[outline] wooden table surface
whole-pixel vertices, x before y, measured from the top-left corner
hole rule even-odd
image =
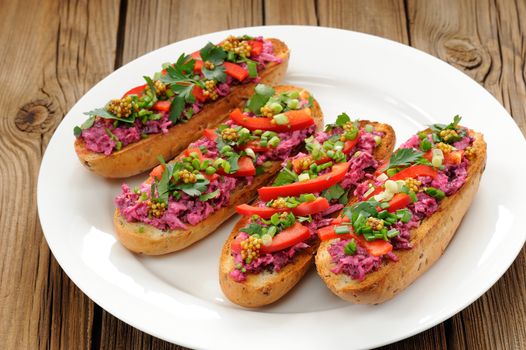
[[[51,254],[43,235],[37,215],[36,196],[37,175],[42,156],[55,129],[70,107],[94,84],[120,66],[153,49],[196,35],[237,27],[277,24],[298,24],[336,27],[374,34],[412,46],[436,56],[466,73],[492,93],[509,112],[526,135],[526,87],[525,83],[526,29],[526,1],[522,0],[380,0],[331,1],[297,0],[292,1],[258,0],[206,1],[202,0],[162,1],[117,0],[113,1],[45,1],[41,0],[11,1],[0,1],[0,79],[2,90],[0,97],[0,201],[1,205],[0,228],[0,348],[105,349],[182,349],[137,330],[112,316],[90,300],[67,277]],[[455,316],[425,332],[386,347],[390,349],[526,349],[526,251],[524,247],[513,265],[491,289],[473,304]]]

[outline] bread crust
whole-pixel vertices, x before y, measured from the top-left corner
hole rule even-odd
[[[230,94],[212,103],[206,103],[201,111],[187,122],[178,124],[168,129],[168,133],[152,134],[147,138],[128,145],[109,155],[92,152],[87,149],[83,140],[78,137],[75,141],[74,146],[78,157],[82,164],[96,174],[108,178],[121,178],[133,176],[152,168],[158,164],[158,156],[162,155],[164,159],[171,159],[184,150],[188,144],[194,141],[201,136],[204,129],[215,127],[227,118],[230,111],[235,108],[243,105],[253,92],[256,83],[233,86]],[[271,38],[276,55],[283,60],[280,64],[272,62],[260,73],[261,79],[260,83],[274,85],[282,81],[287,70],[290,52],[287,46],[280,40]]]
[[[411,241],[413,248],[409,250],[397,251],[399,262],[385,262],[377,271],[367,274],[364,280],[360,282],[353,280],[345,274],[335,274],[330,270],[334,267],[327,249],[334,240],[325,241],[321,243],[316,257],[316,266],[319,275],[333,293],[345,300],[358,304],[378,304],[389,300],[407,287],[426,271],[444,252],[455,233],[470,205],[477,191],[486,162],[486,144],[482,134],[474,133],[475,140],[473,144],[475,155],[470,164],[466,181],[460,190],[451,196],[444,198],[440,203],[438,211],[422,221],[419,227],[411,230]]]
[[[218,210],[201,222],[196,225],[188,225],[188,230],[176,230],[162,231],[150,225],[138,222],[129,222],[122,217],[118,208],[115,210],[113,219],[114,227],[118,239],[125,247],[134,252],[149,255],[161,255],[177,251],[183,249],[200,240],[215,231],[215,229],[234,214],[236,206],[247,202],[255,198],[258,188],[268,183],[277,173],[281,167],[281,161],[272,161],[261,176],[254,177],[254,181],[250,185],[238,184],[231,194],[229,205]],[[321,129],[323,125],[323,114],[320,106],[314,98],[311,110],[312,116],[318,129]],[[288,85],[275,87],[276,92],[280,92],[294,90],[304,90],[301,88]]]
[[[223,246],[219,264],[219,279],[221,288],[224,294],[230,301],[243,307],[252,308],[264,306],[272,303],[278,300],[294,287],[301,279],[312,265],[314,261],[314,257],[320,241],[316,238],[313,244],[307,249],[297,254],[294,261],[286,266],[278,272],[263,272],[259,274],[247,274],[245,282],[236,282],[230,277],[230,273],[234,268],[235,264],[232,253],[230,248],[232,240],[234,240],[240,230],[247,222],[248,218],[242,217],[238,222]],[[368,124],[374,125],[376,131],[380,131],[385,133],[382,144],[375,149],[374,157],[381,162],[389,158],[395,145],[395,135],[394,131],[390,125],[373,122],[364,120],[359,122],[362,127]]]

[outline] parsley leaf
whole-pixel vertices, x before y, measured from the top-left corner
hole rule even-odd
[[[329,201],[333,200],[334,199],[338,199],[343,195],[346,193],[346,192],[340,184],[336,184],[323,191],[321,194],[324,197]]]
[[[213,70],[210,70],[204,67],[202,68],[202,72],[205,78],[209,79],[210,80],[215,80],[219,82],[225,82],[226,80],[225,66],[221,65],[220,66],[216,66]]]
[[[180,121],[180,118],[185,106],[185,101],[183,97],[181,96],[175,96],[171,103],[170,110],[169,119],[173,122],[171,123],[176,124],[179,119]]]
[[[93,126],[94,123],[97,116],[93,115],[91,116],[79,126],[75,126],[74,129],[74,135],[75,137],[79,137],[81,135],[82,131],[88,129]]]
[[[192,93],[195,85],[194,84],[190,84],[186,85],[176,84],[177,85],[172,85],[172,90],[177,93],[180,97],[184,98],[185,102],[194,103],[195,101],[195,97]]]
[[[423,153],[410,148],[403,148],[398,150],[391,156],[389,164],[386,170],[394,167],[398,167],[407,166],[418,161],[422,157]]]
[[[229,173],[235,173],[239,168],[238,162],[240,157],[240,155],[236,153],[234,153],[228,158],[228,162],[230,165],[230,169]]]
[[[227,56],[227,54],[221,47],[217,46],[210,42],[208,42],[200,51],[200,55],[202,60],[204,61],[208,61],[214,64],[214,65],[218,65],[222,64]]]
[[[337,119],[335,124],[338,126],[342,127],[347,123],[351,121],[350,117],[344,112],[342,114],[338,115]]]
[[[207,200],[213,199],[219,196],[221,190],[217,189],[216,190],[210,193],[206,193],[199,196],[199,200],[202,201],[209,201]]]
[[[287,168],[283,168],[277,176],[273,183],[273,186],[279,186],[296,182],[298,179],[298,175],[294,172],[290,170]]]
[[[84,113],[85,115],[94,116],[99,116],[105,119],[109,119],[116,120],[127,123],[132,124],[134,123],[134,120],[120,118],[111,113],[104,108],[98,108]]]
[[[432,131],[436,133],[441,131],[445,129],[449,129],[454,130],[457,128],[458,124],[461,120],[461,118],[459,115],[455,115],[457,116],[454,116],[453,122],[447,125],[443,124],[433,124],[428,127],[432,130]]]
[[[199,196],[204,192],[207,190],[207,186],[209,183],[209,181],[205,179],[203,180],[198,180],[197,182],[193,183],[185,183],[177,185],[176,188],[181,190],[187,194],[192,197]]]
[[[261,84],[258,84],[255,89],[255,93],[248,101],[246,107],[252,112],[259,116],[261,107],[263,107],[275,93],[275,90],[269,86]]]
[[[261,236],[263,232],[263,226],[260,225],[255,223],[250,223],[248,226],[244,227],[239,230],[240,232],[244,232],[252,236],[252,235],[256,235]]]

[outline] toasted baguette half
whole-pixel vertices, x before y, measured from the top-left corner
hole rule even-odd
[[[240,184],[235,188],[231,195],[229,205],[220,209],[212,214],[204,220],[196,225],[188,225],[188,230],[178,230],[162,231],[150,225],[138,222],[129,222],[120,215],[119,209],[116,209],[114,215],[114,226],[118,239],[125,247],[134,252],[149,255],[160,255],[165,254],[183,249],[211,234],[214,230],[235,213],[235,207],[253,199],[257,194],[257,189],[262,186],[266,185],[277,173],[281,168],[281,161],[271,161],[268,165],[262,175],[256,176],[250,185]],[[312,116],[318,129],[323,128],[323,115],[320,106],[316,100],[313,100],[313,105],[311,109]],[[274,88],[277,93],[294,90],[302,90],[304,89],[292,86],[279,86]]]
[[[211,128],[216,126],[226,119],[231,110],[244,104],[253,93],[256,83],[250,83],[241,85],[233,86],[230,93],[226,96],[211,103],[206,103],[201,111],[185,123],[178,124],[170,128],[166,134],[153,134],[146,138],[126,146],[120,150],[107,155],[90,151],[86,148],[83,139],[77,138],[74,144],[75,150],[81,163],[96,174],[108,178],[123,178],[135,175],[150,169],[159,164],[158,159],[159,154],[165,159],[172,159],[181,152],[192,142],[199,138],[205,128]],[[282,59],[281,63],[270,62],[265,69],[260,72],[261,79],[260,84],[275,85],[281,82],[286,74],[290,52],[286,44],[277,39],[267,39],[272,41],[276,55]]]
[[[316,266],[319,275],[333,293],[345,300],[358,304],[377,304],[387,301],[402,291],[432,266],[435,261],[442,255],[455,233],[470,205],[477,191],[486,162],[486,144],[482,134],[474,133],[475,140],[473,146],[476,155],[470,162],[466,182],[457,193],[443,199],[440,203],[438,211],[431,216],[423,220],[418,228],[411,230],[411,239],[413,249],[395,252],[400,261],[384,263],[377,271],[367,274],[364,280],[360,282],[354,280],[344,274],[334,274],[331,270],[335,266],[331,261],[331,257],[327,249],[334,240],[325,241],[321,243],[316,256]]]
[[[319,241],[316,239],[315,243],[297,255],[292,263],[286,265],[283,269],[278,272],[271,272],[265,271],[258,274],[247,274],[245,282],[236,282],[230,277],[230,273],[235,267],[235,263],[231,249],[231,243],[236,237],[240,230],[247,222],[248,218],[242,217],[238,222],[222,248],[219,264],[219,277],[220,285],[224,294],[230,301],[243,307],[252,308],[264,306],[272,303],[278,300],[294,287],[305,274],[314,261],[314,255],[318,247]],[[381,131],[385,133],[382,143],[375,149],[374,156],[380,162],[389,158],[393,150],[395,143],[395,133],[390,125],[368,121],[360,121],[361,126],[368,124],[374,125],[376,131]]]

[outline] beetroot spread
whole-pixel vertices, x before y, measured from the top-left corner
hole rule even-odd
[[[436,124],[431,127],[431,132],[426,131],[413,136],[394,153],[387,168],[382,175],[358,184],[354,193],[362,200],[348,209],[352,232],[359,234],[359,241],[347,237],[332,242],[328,249],[334,265],[331,271],[335,273],[343,273],[358,281],[365,279],[367,274],[380,268],[384,262],[397,260],[396,255],[390,251],[412,249],[411,230],[418,227],[422,221],[439,210],[441,200],[456,193],[464,184],[468,176],[469,156],[474,139],[469,134],[469,130],[458,125],[460,118],[455,117],[454,121],[448,125]],[[380,248],[367,245],[367,241],[379,240],[383,241]]]
[[[330,224],[335,213],[342,209],[349,193],[353,191],[356,185],[369,178],[378,165],[372,154],[376,146],[384,135],[373,130],[358,132],[348,118],[340,118],[340,125],[329,125],[326,131],[317,133],[314,137],[307,140],[308,153],[299,153],[282,163],[284,168],[275,180],[274,185],[285,185],[294,180],[294,176],[300,177],[309,171],[301,171],[306,163],[310,164],[308,169],[312,169],[311,157],[315,154],[320,158],[329,157],[330,165],[334,162],[349,162],[349,166],[340,182],[328,189],[312,193],[304,193],[296,197],[281,197],[268,201],[261,201],[256,205],[253,214],[257,213],[257,208],[297,207],[323,199],[327,200],[325,206],[317,208],[312,204],[310,210],[305,210],[306,216],[289,213],[274,214],[269,220],[253,215],[235,239],[245,243],[245,247],[260,240],[267,243],[271,248],[274,241],[267,233],[277,228],[279,237],[281,231],[292,237],[290,228],[293,223],[301,219],[301,225],[307,228],[309,233],[301,242],[287,245],[282,249],[276,251],[256,254],[252,259],[250,248],[240,249],[232,247],[232,254],[237,267],[229,273],[233,280],[239,282],[245,281],[247,273],[256,274],[266,271],[271,272],[278,272],[286,265],[294,262],[297,255],[314,244],[316,239],[316,230]],[[328,153],[322,150],[331,149],[338,149],[338,143],[348,131],[354,132],[355,136],[351,148],[346,150],[346,154],[334,152]],[[331,168],[318,160],[317,177],[331,172]]]
[[[142,222],[162,230],[187,229],[187,225],[195,225],[201,222],[219,209],[229,204],[231,193],[235,190],[251,184],[258,171],[266,172],[268,161],[280,162],[299,149],[306,138],[314,133],[315,125],[298,130],[278,133],[269,131],[255,130],[251,131],[229,120],[215,129],[207,129],[203,137],[191,144],[183,154],[171,163],[161,165],[152,171],[150,180],[132,191],[127,185],[123,185],[121,194],[115,198],[115,202],[123,217],[129,222]],[[278,102],[281,109],[287,111],[294,107],[298,108],[303,99],[290,102],[300,92],[294,91],[284,92],[273,98],[275,92],[272,88],[262,85],[258,85],[255,92],[264,91],[270,95],[266,97],[275,106]],[[308,101],[304,106],[311,106]]]
[[[208,55],[202,59],[215,60],[213,66],[208,66],[208,72],[213,71],[206,76],[203,70],[192,63],[192,73],[185,72],[189,69],[188,63],[193,57],[187,56],[186,60],[179,60],[171,66],[165,66],[162,72],[156,73],[153,79],[148,78],[145,85],[132,89],[123,98],[110,101],[104,108],[96,109],[87,113],[91,117],[82,125],[74,128],[75,136],[83,140],[86,148],[90,151],[107,155],[152,134],[167,133],[170,127],[190,119],[200,112],[204,105],[229,94],[233,86],[260,81],[259,73],[271,62],[281,63],[281,58],[275,56],[272,42],[261,37],[252,38],[244,36],[238,38],[230,37],[218,45],[209,44],[198,53]],[[225,71],[221,69],[224,62],[228,62],[233,68]],[[246,57],[250,56],[250,60],[239,64],[242,60],[241,56]],[[240,51],[230,51],[239,46],[244,48]],[[184,106],[173,110],[173,104]],[[179,89],[182,83],[189,89]],[[184,78],[181,78],[180,72],[183,72]]]

